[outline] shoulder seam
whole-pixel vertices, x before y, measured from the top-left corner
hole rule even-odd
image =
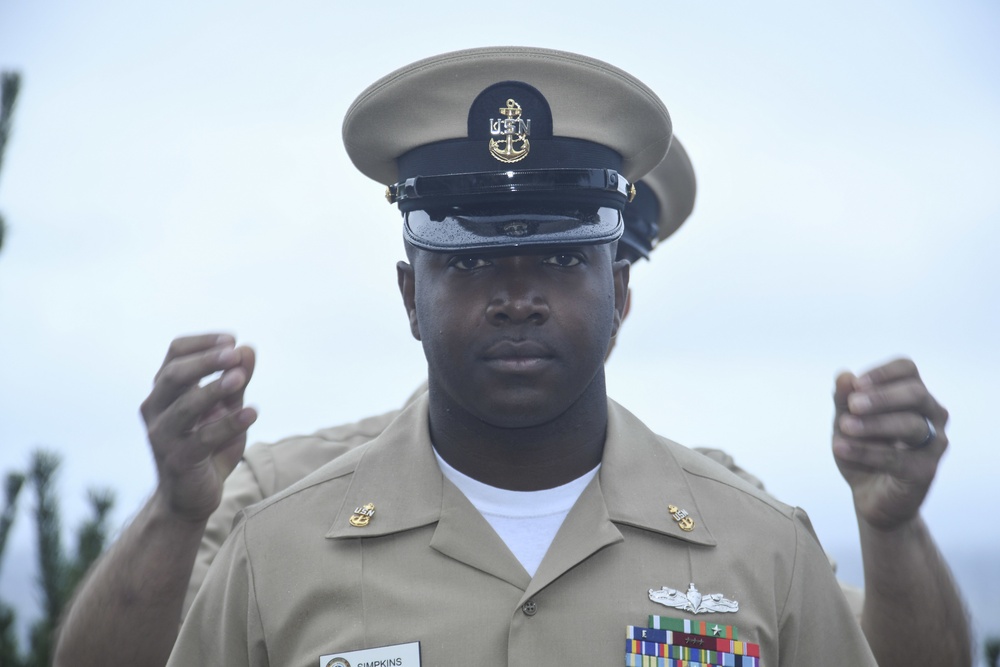
[[[346,476],[353,475],[355,469],[351,469],[339,474],[315,480],[305,485],[296,484],[269,497],[243,510],[244,520],[248,520],[262,513],[270,508],[286,499],[320,485]]]
[[[694,476],[723,485],[766,506],[783,517],[788,520],[793,520],[794,508],[782,502],[765,491],[756,489],[751,490],[730,483],[726,480],[715,476],[706,475],[700,472],[690,469],[682,464],[682,466],[687,473]]]

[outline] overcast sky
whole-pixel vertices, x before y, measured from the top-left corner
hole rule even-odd
[[[0,0],[0,67],[21,71],[24,83],[0,182],[0,207],[10,227],[0,259],[0,473],[25,466],[32,450],[42,445],[63,454],[61,485],[66,527],[79,524],[86,487],[111,486],[118,492],[117,527],[137,508],[156,480],[137,411],[172,336],[223,329],[256,346],[259,364],[247,397],[261,412],[250,439],[263,442],[397,408],[425,375],[420,345],[410,337],[395,285],[394,262],[403,257],[398,213],[382,199],[383,187],[355,172],[342,147],[341,122],[348,105],[369,83],[401,65],[443,51],[496,44],[521,44],[569,50],[606,60],[638,76],[662,97],[695,167],[700,187],[695,212],[683,228],[632,274],[634,306],[608,369],[610,394],[659,432],[686,445],[723,447],[783,500],[806,507],[824,544],[839,558],[851,553],[858,537],[848,490],[829,454],[833,377],[841,368],[859,371],[902,354],[914,357],[932,391],[952,412],[949,449],[923,511],[946,555],[972,548],[1000,553],[1000,445],[996,424],[1000,354],[1000,197],[1000,8],[990,0],[943,2],[731,3],[419,3],[262,2],[142,3],[107,0],[88,3]],[[34,532],[23,510],[3,570],[30,554]]]

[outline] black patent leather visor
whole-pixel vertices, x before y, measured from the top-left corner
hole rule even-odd
[[[513,169],[506,171],[466,173],[412,177],[388,187],[387,198],[390,203],[397,203],[403,213],[417,208],[426,209],[441,205],[473,203],[505,203],[513,197],[539,199],[563,199],[622,208],[630,197],[630,185],[626,179],[612,169],[565,169],[519,170]]]
[[[434,252],[444,252],[547,245],[593,245],[609,243],[620,238],[623,230],[622,216],[616,208],[562,203],[554,204],[533,203],[529,207],[522,203],[518,205],[473,205],[409,211],[404,214],[404,239],[415,246]]]

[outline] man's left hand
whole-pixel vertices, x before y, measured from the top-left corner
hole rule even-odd
[[[860,519],[881,530],[891,530],[915,518],[936,472],[938,464],[948,444],[945,428],[949,414],[927,390],[913,361],[904,358],[895,360],[858,376],[844,372],[837,378],[834,396],[835,414],[832,447],[837,465],[852,490],[856,510]]]

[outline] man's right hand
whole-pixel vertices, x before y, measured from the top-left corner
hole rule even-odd
[[[158,469],[159,483],[156,493],[172,514],[193,522],[204,522],[220,503],[223,482],[239,461],[245,447],[247,430],[257,417],[256,410],[243,406],[244,392],[254,370],[255,352],[247,346],[235,347],[235,338],[225,333],[176,338],[173,342],[155,378],[152,391],[140,407]],[[220,376],[203,384],[203,380],[216,373]]]

